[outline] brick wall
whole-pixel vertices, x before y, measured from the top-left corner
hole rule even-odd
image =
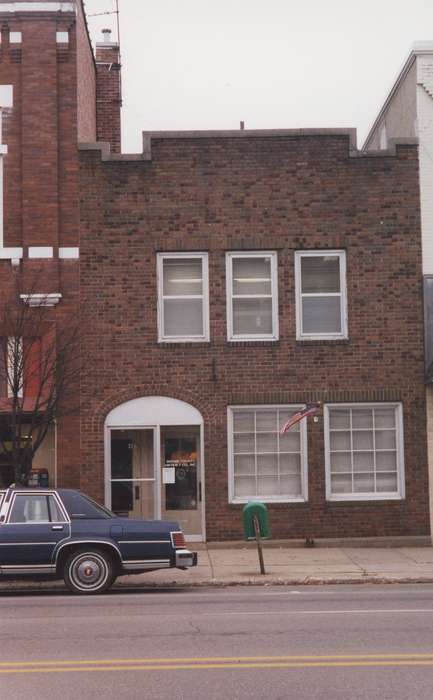
[[[402,401],[404,414],[406,497],[403,501],[332,503],[325,501],[323,423],[308,423],[309,503],[276,504],[269,507],[274,537],[322,537],[429,534],[421,284],[421,250],[417,148],[399,145],[395,156],[349,157],[348,136],[329,135],[249,137],[246,131],[241,138],[153,138],[151,161],[101,161],[99,150],[81,152],[81,283],[84,357],[90,371],[83,380],[81,487],[100,500],[104,497],[104,421],[108,412],[119,403],[141,396],[160,395],[181,399],[195,406],[203,415],[205,440],[206,518],[208,539],[241,538],[241,506],[227,504],[227,405],[302,402],[317,399],[324,401]],[[297,249],[346,249],[350,340],[305,342],[295,341],[294,253]],[[160,251],[195,251],[209,252],[210,304],[210,343],[157,344],[156,253]],[[278,250],[279,342],[226,342],[225,254],[226,250]]]
[[[50,320],[58,328],[77,317],[79,307],[78,288],[78,260],[59,260],[60,247],[79,247],[79,167],[77,147],[78,125],[87,138],[95,138],[95,99],[90,99],[95,78],[95,68],[89,55],[90,47],[79,2],[77,16],[72,12],[19,12],[19,7],[13,12],[1,13],[4,3],[0,1],[0,20],[2,35],[0,54],[0,84],[12,84],[14,89],[13,109],[4,113],[3,142],[8,145],[8,154],[5,159],[5,221],[4,246],[23,248],[23,259],[18,267],[12,267],[9,259],[0,260],[0,297],[2,301],[14,294],[19,286],[21,292],[62,293],[62,300],[57,308],[50,310]],[[57,469],[59,480],[75,485],[79,484],[80,454],[79,421],[75,415],[59,423]],[[34,246],[53,247],[53,254],[41,259],[29,259],[29,248]],[[21,32],[21,42],[9,43],[10,32]],[[80,94],[81,108],[77,108]]]
[[[121,107],[120,58],[118,45],[110,42],[97,44],[96,53],[97,80],[96,87],[97,113],[97,140],[110,143],[111,151],[118,153],[121,149],[121,130],[120,111]]]

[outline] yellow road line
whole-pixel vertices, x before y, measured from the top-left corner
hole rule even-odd
[[[115,659],[71,660],[51,660],[4,662],[0,662],[0,668],[5,667],[48,666],[115,665],[138,664],[153,664],[202,663],[209,662],[213,663],[220,662],[236,663],[241,662],[275,662],[280,661],[289,662],[293,661],[336,660],[386,660],[390,659],[407,660],[433,660],[433,651],[429,653],[374,653],[305,655],[241,656],[201,657],[178,657]]]
[[[310,662],[240,663],[175,664],[111,666],[90,666],[46,668],[42,667],[34,668],[13,668],[0,670],[0,675],[13,674],[58,673],[124,671],[165,671],[188,670],[205,670],[228,669],[232,670],[245,669],[294,669],[318,667],[322,668],[375,667],[405,667],[409,666],[432,667],[433,661],[407,659],[403,661],[386,660],[382,661],[351,661],[329,662],[324,661]]]

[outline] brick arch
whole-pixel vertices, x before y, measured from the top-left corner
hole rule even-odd
[[[161,393],[138,390],[126,389],[122,392],[118,392],[101,402],[94,411],[90,423],[92,432],[103,430],[106,417],[111,410],[122,404],[135,399],[156,396],[175,399],[188,403],[199,411],[203,418],[204,423],[212,422],[215,418],[216,412],[208,397],[187,389],[175,390],[169,393]]]

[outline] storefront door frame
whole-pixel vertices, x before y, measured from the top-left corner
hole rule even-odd
[[[115,408],[108,415],[105,422],[104,450],[105,454],[104,465],[105,505],[111,509],[111,430],[129,430],[152,429],[154,436],[155,509],[155,518],[161,518],[161,428],[172,425],[199,426],[200,452],[201,511],[201,520],[202,532],[191,535],[186,535],[186,541],[206,541],[205,498],[204,459],[204,428],[202,416],[194,407],[179,400],[166,397],[144,397],[140,399],[136,399]],[[160,420],[154,423],[146,423],[139,418],[147,413]]]

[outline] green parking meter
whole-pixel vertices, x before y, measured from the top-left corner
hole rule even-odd
[[[243,509],[243,515],[244,535],[247,540],[255,539],[257,543],[258,552],[261,574],[265,574],[262,548],[261,543],[261,539],[267,539],[271,536],[269,524],[268,512],[265,504],[259,502],[249,501]]]

